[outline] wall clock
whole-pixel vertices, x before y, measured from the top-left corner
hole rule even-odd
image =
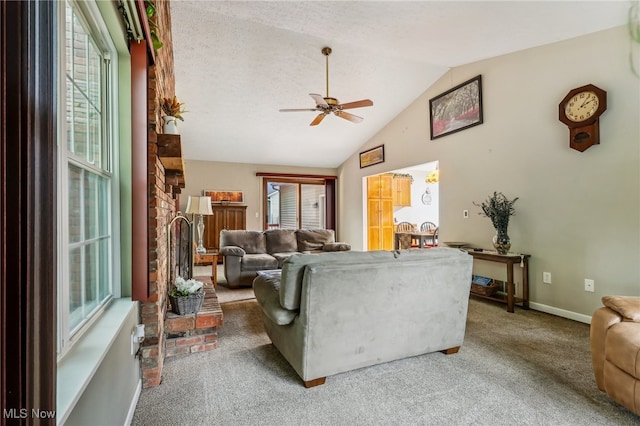
[[[570,147],[579,151],[583,152],[593,145],[600,143],[599,134],[599,118],[607,107],[606,92],[591,84],[572,89],[562,100],[559,105],[559,120],[568,126],[570,131]]]

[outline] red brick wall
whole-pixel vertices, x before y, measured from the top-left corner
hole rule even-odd
[[[164,46],[156,52],[155,64],[148,69],[148,147],[147,151],[148,193],[148,246],[149,270],[148,283],[150,295],[148,301],[141,304],[141,321],[145,326],[145,338],[142,344],[141,359],[143,387],[147,388],[159,385],[161,381],[164,359],[168,356],[211,350],[217,346],[217,327],[222,324],[222,313],[210,283],[203,307],[197,315],[177,316],[167,311],[167,294],[168,240],[167,225],[176,214],[179,203],[179,189],[175,182],[168,182],[164,167],[158,156],[158,133],[162,131],[161,110],[160,103],[162,98],[171,98],[175,95],[175,82],[171,30],[170,0],[155,0],[157,14],[155,18],[158,28],[157,32]]]
[[[171,18],[169,8],[170,2],[166,0],[155,0],[157,14],[155,18],[159,28],[157,32],[164,45],[156,53],[156,63],[149,68],[148,81],[148,162],[147,166],[148,176],[148,197],[149,201],[148,220],[149,273],[148,282],[150,296],[148,302],[141,305],[141,321],[145,326],[145,339],[142,345],[141,362],[144,388],[156,386],[160,384],[166,349],[164,322],[167,306],[167,224],[176,212],[178,203],[177,194],[171,185],[165,186],[165,170],[157,155],[157,135],[161,130],[161,116],[160,99],[164,97],[173,97],[175,93],[175,85],[173,55],[171,36]]]

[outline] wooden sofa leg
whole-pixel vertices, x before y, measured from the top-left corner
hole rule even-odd
[[[446,355],[449,355],[454,354],[458,352],[460,348],[460,346],[456,346],[458,347],[454,347],[440,351]]]
[[[320,377],[322,378],[313,379],[315,380],[304,381],[304,384],[305,388],[309,388],[317,386],[322,385],[325,383],[326,377]]]

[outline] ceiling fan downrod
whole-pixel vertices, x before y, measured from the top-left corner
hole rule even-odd
[[[325,55],[326,61],[326,98],[329,98],[329,56],[333,50],[329,47],[324,47],[322,50],[322,54]]]

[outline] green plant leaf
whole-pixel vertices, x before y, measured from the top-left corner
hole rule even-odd
[[[148,18],[151,18],[156,13],[156,9],[154,4],[150,1],[147,1],[145,2],[146,6],[146,14]]]
[[[159,40],[159,39],[156,33],[154,32],[151,33],[152,43],[154,50],[157,50],[163,47],[163,42]]]

